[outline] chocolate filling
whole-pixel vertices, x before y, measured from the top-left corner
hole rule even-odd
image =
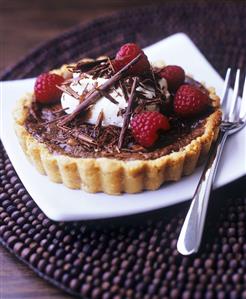
[[[187,145],[194,139],[203,134],[207,116],[213,112],[213,108],[208,108],[199,118],[183,120],[172,114],[172,99],[174,95],[166,95],[159,83],[160,77],[158,73],[158,69],[154,70],[150,69],[137,78],[133,77],[128,73],[131,69],[141,58],[141,53],[116,73],[111,60],[108,56],[100,60],[82,60],[75,65],[69,67],[74,72],[79,73],[79,78],[83,78],[85,72],[93,76],[93,78],[104,77],[108,79],[105,83],[91,91],[84,94],[83,99],[73,112],[68,116],[59,104],[45,106],[32,102],[25,124],[27,131],[40,142],[45,144],[50,152],[56,154],[64,154],[72,157],[91,158],[105,157],[126,160],[139,160],[155,159],[173,152],[178,151],[183,147]],[[159,138],[154,147],[147,149],[137,144],[131,132],[129,125],[131,116],[147,109],[151,105],[155,107],[168,116],[171,129],[166,132],[160,132]],[[121,128],[112,125],[105,127],[102,126],[102,121],[103,115],[99,114],[97,123],[93,125],[86,123],[89,111],[89,106],[93,104],[103,95],[111,101],[116,101],[111,96],[109,90],[118,86],[121,87],[125,99],[128,104],[127,108],[119,112],[124,117],[123,127]],[[59,88],[63,91],[79,99],[81,96],[72,90],[69,85],[73,81],[78,79],[67,79]],[[150,99],[141,91],[137,87],[151,88],[155,92],[155,97]],[[198,86],[203,92],[209,93],[202,85],[191,78],[186,77],[186,83]]]
[[[31,105],[25,124],[27,131],[36,139],[40,142],[45,144],[50,152],[56,154],[64,154],[72,157],[91,158],[97,158],[101,157],[114,158],[122,160],[134,160],[138,159],[142,160],[151,159],[155,159],[168,154],[179,150],[190,143],[193,139],[203,134],[207,116],[214,111],[210,108],[196,119],[183,120],[171,115],[169,117],[171,128],[168,132],[161,132],[158,141],[153,148],[149,149],[144,148],[135,142],[130,129],[127,129],[126,136],[122,147],[119,151],[118,144],[121,128],[114,126],[103,127],[99,125],[86,124],[82,115],[74,120],[66,126],[60,126],[59,122],[66,114],[61,108],[60,104],[55,104],[47,106],[37,105],[34,101]]]

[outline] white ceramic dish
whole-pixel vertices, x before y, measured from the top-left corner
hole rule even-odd
[[[94,219],[113,217],[132,214],[156,209],[176,204],[191,198],[199,179],[201,168],[196,171],[193,175],[183,178],[178,182],[166,184],[157,191],[148,191],[135,195],[124,194],[120,196],[111,196],[101,193],[93,194],[89,194],[79,190],[71,190],[60,184],[53,183],[45,176],[40,175],[28,161],[19,145],[13,129],[13,122],[11,113],[16,102],[25,92],[32,91],[34,82],[34,79],[1,82],[1,139],[17,173],[29,193],[44,213],[53,220],[62,221]],[[189,73],[193,74],[197,80],[206,82],[208,86],[214,86],[220,95],[223,85],[223,81],[218,74],[188,37],[182,33],[178,33],[163,40],[145,49],[145,51],[151,61],[164,60],[169,64],[176,64],[180,65]],[[214,187],[219,187],[228,183],[246,174],[246,163],[245,159],[246,147],[246,128],[233,136],[227,142]]]

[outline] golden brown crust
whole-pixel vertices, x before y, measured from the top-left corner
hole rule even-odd
[[[18,103],[14,112],[14,121],[15,130],[22,148],[26,155],[40,173],[48,176],[52,182],[62,183],[66,186],[73,189],[81,189],[93,193],[101,191],[110,194],[119,194],[123,192],[132,193],[136,193],[145,190],[154,190],[159,188],[164,182],[171,181],[176,181],[185,175],[189,175],[193,173],[197,165],[203,161],[209,150],[213,141],[217,138],[221,116],[221,112],[218,108],[207,119],[203,135],[195,139],[189,144],[178,151],[153,160],[145,160],[125,161],[107,158],[75,158],[64,155],[57,155],[50,153],[45,145],[37,141],[25,128],[24,124],[32,98],[32,94],[26,94]],[[211,97],[213,101],[213,106],[219,108],[219,99],[216,95],[214,89],[209,89]]]

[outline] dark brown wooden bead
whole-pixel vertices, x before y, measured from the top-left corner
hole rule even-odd
[[[8,214],[12,214],[16,209],[17,208],[13,205],[9,205],[6,209],[6,211]]]
[[[22,184],[20,183],[16,183],[14,186],[15,190],[18,191],[22,186]]]
[[[80,291],[83,296],[88,296],[90,292],[90,288],[91,289],[89,284],[83,284]]]
[[[15,183],[19,181],[18,177],[14,175],[14,172],[11,178],[10,176],[10,183],[14,185]]]
[[[60,280],[62,276],[63,273],[61,269],[57,268],[59,269],[57,269],[54,271],[54,275],[53,275],[56,280]]]
[[[16,253],[20,254],[21,251],[24,245],[22,242],[16,242],[13,247],[13,249]]]
[[[6,231],[8,229],[7,225],[1,225],[0,228],[0,235],[3,235]]]
[[[78,290],[80,285],[80,283],[78,279],[74,278],[69,282],[69,287],[73,290]]]
[[[2,207],[7,208],[11,203],[11,201],[7,199],[2,202]]]
[[[55,268],[56,267],[52,264],[48,264],[45,269],[45,273],[49,276],[52,276],[54,272]]]
[[[1,219],[3,220],[7,217],[9,217],[9,214],[7,212],[3,212],[3,210],[0,215]]]
[[[68,273],[64,272],[64,274],[62,276],[61,280],[64,285],[68,285],[70,280],[70,277]]]
[[[29,258],[30,263],[35,266],[36,266],[37,262],[39,261],[40,257],[37,253],[32,253]]]
[[[17,195],[20,196],[24,195],[25,193],[25,189],[24,188],[20,188],[17,192]]]
[[[21,257],[26,260],[27,259],[28,259],[32,251],[30,248],[26,247],[27,248],[22,249],[21,253]]]
[[[21,215],[20,211],[17,210],[13,212],[11,216],[14,220],[17,220],[20,216]]]
[[[44,259],[40,259],[38,263],[37,262],[37,267],[40,271],[44,271],[45,267],[46,267],[47,261]]]
[[[16,243],[18,239],[15,235],[11,235],[7,240],[8,245],[11,247]]]

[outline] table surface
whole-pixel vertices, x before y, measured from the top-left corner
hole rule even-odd
[[[102,1],[98,0],[83,1],[73,0],[38,0],[34,1],[24,0],[21,1],[15,0],[10,1],[6,0],[0,0],[0,36],[4,38],[0,38],[0,73],[8,66],[14,64],[31,50],[35,47],[80,23],[84,23],[99,17],[105,16],[126,8],[143,5],[162,3],[166,0],[106,0]]]
[[[7,67],[15,63],[30,51],[31,49],[65,31],[75,25],[89,21],[100,16],[105,16],[125,8],[153,3],[159,3],[164,1],[130,0],[91,0],[86,3],[82,1],[72,0],[55,0],[51,1],[45,0],[32,1],[24,0],[20,1],[16,0],[0,0],[0,36],[4,38],[0,38],[0,73]],[[72,298],[38,277],[25,265],[21,263],[13,256],[8,253],[4,248],[0,247],[0,298],[7,299],[31,298],[42,299],[47,298],[58,299]]]

